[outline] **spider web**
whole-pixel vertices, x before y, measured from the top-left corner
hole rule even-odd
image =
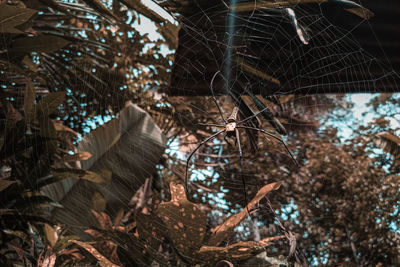
[[[256,112],[257,108],[243,88],[263,97],[263,103],[282,118],[282,123],[289,132],[289,137],[282,137],[295,155],[301,145],[297,144],[292,129],[296,132],[301,127],[316,129],[315,114],[323,114],[330,110],[340,98],[318,94],[357,92],[389,92],[397,89],[398,76],[389,63],[377,58],[364,48],[358,37],[366,32],[373,33],[367,20],[334,5],[313,4],[307,5],[295,5],[282,8],[262,9],[254,8],[258,1],[252,2],[248,11],[241,12],[229,10],[229,3],[211,1],[176,3],[172,1],[157,2],[168,11],[175,14],[181,23],[181,27],[170,86],[164,91],[172,97],[168,100],[176,109],[178,114],[167,111],[169,117],[177,120],[176,124],[185,128],[184,134],[175,135],[170,132],[164,117],[157,118],[153,113],[153,118],[169,139],[167,153],[173,155],[178,162],[175,172],[182,176],[186,158],[201,140],[215,132],[213,127],[199,127],[197,123],[221,123],[221,119],[214,103],[210,97],[211,93],[210,86],[212,77],[220,70],[221,75],[216,76],[213,88],[225,117],[229,116],[234,106],[248,106],[251,111]],[[216,210],[208,210],[216,223],[221,222],[221,218],[235,213],[243,208],[245,204],[241,174],[245,178],[249,192],[253,193],[265,183],[276,181],[275,174],[267,174],[251,168],[253,163],[274,164],[274,160],[280,161],[283,172],[290,172],[294,166],[287,154],[279,143],[261,136],[257,137],[257,152],[252,152],[248,134],[244,130],[241,135],[245,161],[243,171],[240,166],[237,148],[229,146],[220,138],[206,144],[195,156],[190,165],[191,189],[190,199],[196,202],[215,204]],[[261,230],[261,235],[278,233],[273,216],[266,207],[259,206],[260,217],[247,221],[238,231],[238,239],[260,239],[260,233],[248,237],[250,227],[270,225],[268,229]],[[274,132],[274,128],[266,121],[261,119],[258,127]],[[278,96],[280,106],[267,98],[273,95]],[[170,173],[164,167],[159,167],[160,177]],[[189,108],[178,109],[182,101],[189,103]],[[120,96],[115,96],[114,101],[123,106]],[[248,115],[243,109],[240,118],[244,120]],[[339,11],[341,21],[332,14]],[[84,196],[87,192],[79,190],[78,195]],[[288,202],[286,208],[294,208]],[[166,105],[160,101],[159,106]],[[290,111],[288,116],[282,116]],[[367,14],[365,9],[362,14]]]
[[[212,4],[206,1],[186,1],[183,6],[173,1],[165,1],[159,3],[172,13],[176,12],[181,22],[181,29],[179,35],[179,45],[177,50],[168,94],[174,96],[195,96],[212,95],[210,86],[213,75],[220,72],[215,78],[213,89],[216,95],[224,95],[222,102],[232,104],[222,108],[228,117],[234,105],[241,105],[244,100],[253,110],[257,110],[246,95],[245,88],[266,98],[272,95],[278,96],[296,94],[297,104],[291,107],[306,121],[316,109],[326,110],[330,96],[315,96],[314,102],[307,102],[312,94],[321,94],[354,92],[389,92],[397,89],[399,77],[385,57],[385,53],[380,48],[379,41],[374,38],[374,32],[367,20],[372,16],[370,11],[359,6],[357,15],[349,11],[349,6],[340,6],[340,3],[284,5],[280,8],[259,8],[263,3],[239,1],[230,3],[222,1]],[[365,48],[372,39],[382,54],[378,59]],[[204,104],[194,106],[192,111],[207,114],[211,110],[213,103],[204,109]],[[286,127],[295,127],[300,124],[294,120],[285,122]],[[237,10],[229,8],[237,4]],[[242,111],[242,117],[249,115]],[[208,98],[209,104],[213,101]],[[365,38],[368,33],[370,38]]]
[[[251,1],[247,12],[234,11],[221,4],[214,6],[189,5],[188,9],[194,12],[184,15],[171,86],[170,95],[209,95],[209,84],[214,73],[219,70],[224,73],[225,86],[216,82],[217,92],[225,94],[247,83],[253,91],[264,95],[290,93],[308,94],[313,93],[325,94],[330,93],[389,91],[397,89],[398,76],[383,55],[378,59],[367,50],[374,49],[381,53],[379,43],[374,37],[374,32],[365,17],[371,16],[367,10],[361,9],[361,18],[349,12],[341,5],[305,4],[279,8],[258,9],[255,1],[253,6]],[[262,73],[257,74],[255,69]],[[239,88],[239,93],[244,93]]]
[[[191,110],[182,110],[180,116],[189,133],[181,138],[181,145],[190,144],[185,148],[180,147],[180,151],[187,155],[205,138],[215,133],[217,129],[195,125],[198,123],[221,123],[221,119],[210,96],[215,93],[225,117],[229,116],[234,106],[248,106],[252,112],[241,109],[241,120],[259,110],[245,88],[264,99],[264,104],[277,113],[279,106],[266,99],[276,95],[284,104],[284,110],[290,109],[294,114],[304,120],[284,119],[284,126],[293,130],[285,140],[289,142],[292,151],[302,147],[295,142],[296,132],[301,131],[301,125],[307,125],[313,128],[313,120],[328,112],[341,101],[341,95],[347,93],[357,93],[392,92],[398,90],[399,76],[392,66],[369,21],[372,15],[370,11],[360,6],[356,13],[339,3],[309,4],[296,4],[273,8],[259,8],[263,3],[259,1],[221,1],[211,3],[206,1],[187,1],[178,3],[174,1],[158,1],[162,6],[179,17],[181,27],[170,86],[167,93],[172,96],[184,96],[175,101],[191,102]],[[264,137],[258,138],[258,153],[251,153],[250,136],[242,133],[245,163],[243,171],[239,164],[237,147],[229,146],[220,138],[203,146],[192,159],[189,165],[191,182],[215,190],[211,193],[197,185],[191,188],[195,190],[193,197],[203,202],[216,203],[221,209],[213,211],[216,218],[222,214],[233,214],[244,206],[245,200],[240,175],[244,175],[249,192],[275,179],[273,174],[266,175],[252,168],[254,162],[273,164],[267,157],[284,157],[282,169],[287,173],[294,169],[281,144],[273,143]],[[266,207],[259,209],[263,226],[270,224],[274,227],[273,217]],[[285,209],[295,209],[294,203],[288,203],[279,209],[281,219],[296,221],[296,215],[286,215]],[[238,230],[238,236],[247,240],[247,234],[254,225],[251,220]],[[276,133],[275,129],[265,122],[259,121],[260,127]],[[291,95],[292,101],[285,100]],[[241,3],[244,8],[239,12]],[[231,7],[237,5],[237,10]]]

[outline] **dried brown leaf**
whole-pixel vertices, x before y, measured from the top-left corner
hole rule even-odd
[[[70,242],[72,242],[80,246],[86,250],[90,253],[97,259],[100,266],[103,267],[120,267],[120,266],[115,264],[110,261],[96,250],[93,246],[87,243],[75,240],[71,240]]]
[[[400,156],[400,138],[389,132],[382,132],[375,135],[379,138],[377,140],[377,144],[386,152],[392,154],[395,158],[399,158]]]
[[[72,155],[68,155],[64,156],[62,160],[66,162],[77,161],[83,161],[87,160],[92,157],[92,154],[88,152],[79,152]]]
[[[328,2],[328,0],[277,0],[275,1],[260,1],[254,2],[250,1],[237,4],[233,5],[230,6],[230,9],[239,12],[247,12],[260,9],[277,8],[284,8],[293,6],[298,4],[315,3],[319,3]]]
[[[265,247],[271,244],[271,241],[279,239],[286,238],[283,236],[279,236],[273,237],[266,238],[258,242],[252,241],[248,241],[244,242],[242,241],[229,246],[224,247],[206,246],[202,246],[199,251],[199,257],[209,262],[216,262],[226,258],[232,259],[238,261],[242,261],[248,259],[257,254],[265,250]]]
[[[49,242],[52,248],[56,244],[58,237],[57,233],[56,232],[53,227],[46,223],[44,225],[44,230],[46,237]]]
[[[222,224],[216,227],[211,230],[212,234],[208,242],[208,245],[215,246],[219,244],[233,233],[235,227],[238,226],[241,221],[248,216],[248,210],[250,210],[263,198],[271,191],[279,189],[284,182],[280,181],[273,183],[269,184],[261,188],[253,199],[248,203],[247,207],[240,212],[230,217]]]
[[[358,16],[364,19],[368,20],[374,16],[374,13],[369,10],[369,9],[361,7],[357,8],[353,8],[345,9],[345,10]]]
[[[112,230],[113,228],[113,224],[110,217],[105,213],[103,212],[98,212],[94,210],[92,210],[92,213],[96,218],[99,224],[100,228],[100,229],[107,230]]]
[[[171,202],[161,203],[157,209],[157,213],[169,230],[169,234],[175,246],[181,253],[183,255],[190,257],[194,257],[196,252],[199,250],[205,235],[206,225],[206,215],[197,205],[192,203],[187,200],[184,186],[181,184],[170,183],[171,197]]]
[[[15,181],[11,181],[3,179],[0,179],[0,192],[4,190],[10,186],[11,185],[17,182]]]

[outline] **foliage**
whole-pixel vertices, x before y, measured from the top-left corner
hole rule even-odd
[[[63,118],[68,126],[81,131],[97,121],[86,121],[97,115],[103,116],[115,114],[123,107],[125,100],[139,100],[144,89],[165,87],[168,82],[168,72],[172,62],[172,56],[161,52],[167,45],[173,49],[177,45],[173,37],[178,28],[150,12],[140,1],[114,1],[111,10],[98,1],[86,1],[87,5],[76,2],[61,2],[50,0],[44,4],[40,1],[18,1],[1,4],[0,18],[2,39],[0,46],[0,81],[2,85],[0,93],[4,105],[7,98],[17,110],[22,110],[23,96],[22,91],[26,84],[30,83],[39,98],[50,91],[67,91],[67,100],[58,117]],[[141,34],[133,25],[140,20],[139,14],[132,10],[132,5],[156,21],[160,33],[168,37],[163,40],[150,40],[147,34]]]
[[[229,193],[224,196],[229,209],[233,210],[245,206],[240,174],[239,154],[237,148],[229,145],[223,140],[223,136],[219,136],[216,142],[204,144],[202,148],[194,155],[193,165],[189,164],[189,169],[193,178],[204,170],[213,170],[213,174],[202,181],[192,179],[189,184],[191,190],[205,189],[204,194],[198,194],[197,200],[205,198],[204,202],[213,201],[213,195],[208,193],[222,192],[224,188],[229,188]],[[219,124],[221,119],[218,110],[211,98],[190,97],[172,97],[168,98],[172,108],[172,120],[176,121],[175,131],[179,135],[167,134],[180,142],[179,153],[188,153],[194,149],[200,141],[216,132],[214,127],[198,125],[202,123],[211,124]],[[244,173],[249,189],[255,195],[257,186],[262,186],[262,181],[258,182],[256,175],[263,176],[265,180],[272,181],[276,180],[281,173],[276,171],[281,164],[288,170],[297,170],[283,146],[271,138],[240,130],[241,141],[244,155]],[[340,96],[336,98],[324,96],[301,96],[287,95],[270,98],[260,98],[265,105],[269,107],[274,117],[278,119],[291,135],[302,132],[315,131],[319,125],[317,118],[335,107],[334,101],[341,102]],[[183,168],[185,163],[171,155],[166,155],[172,159],[163,171],[165,182],[176,181],[183,181]],[[218,97],[218,101],[226,117],[231,112],[234,106],[228,97]],[[274,128],[270,123],[260,116],[259,122],[261,128],[274,133]],[[253,111],[258,110],[248,97],[243,95],[243,99]],[[296,151],[301,147],[289,142],[289,150]],[[324,103],[325,110],[315,108],[317,103]],[[252,137],[254,137],[257,151],[253,151]],[[240,119],[247,118],[240,114]],[[278,168],[270,168],[274,165]],[[218,180],[214,177],[219,175]],[[268,172],[264,166],[269,168]]]
[[[86,120],[96,115],[110,115],[123,107],[124,99],[137,99],[139,94],[132,95],[132,91],[142,92],[145,86],[165,86],[167,81],[166,72],[171,63],[159,50],[164,41],[154,41],[158,45],[143,52],[143,48],[153,42],[146,35],[142,35],[130,25],[138,19],[138,15],[119,2],[115,2],[112,8],[115,15],[99,1],[87,1],[87,5],[75,2],[39,1],[3,1],[0,5],[0,33],[3,40],[0,45],[0,103],[1,177],[1,208],[2,240],[1,245],[2,265],[29,260],[34,266],[44,264],[50,266],[61,260],[71,261],[71,253],[60,253],[51,246],[47,246],[46,239],[42,231],[45,222],[50,228],[55,222],[49,219],[50,205],[60,207],[59,204],[40,194],[43,188],[65,179],[78,178],[100,183],[104,183],[104,178],[93,172],[75,169],[77,160],[84,160],[92,157],[86,152],[70,155],[69,151],[75,151],[74,141],[78,134],[63,124],[60,118],[66,121],[67,125],[80,130],[84,129]],[[147,10],[139,1],[128,1],[127,6],[133,5],[148,16],[157,19],[158,27],[168,24]],[[159,29],[166,34],[177,30],[173,24],[168,29]],[[140,69],[136,78],[140,79],[140,83],[131,82],[136,69]],[[169,45],[173,48],[175,40],[169,37]],[[126,76],[130,76],[130,82],[126,83]],[[36,228],[40,230],[32,232]]]
[[[92,209],[106,213],[113,218],[121,208],[127,210],[129,202],[133,195],[148,178],[156,172],[156,165],[159,161],[165,149],[165,139],[160,129],[154,123],[148,113],[130,102],[126,102],[126,107],[119,112],[117,117],[94,130],[82,138],[77,146],[77,151],[81,151],[85,151],[93,156],[86,160],[80,162],[81,172],[85,170],[96,173],[103,179],[103,183],[89,183],[85,180],[68,180],[48,188],[44,193],[58,200],[63,207],[53,209],[52,218],[63,224],[71,225],[70,230],[75,234],[82,233],[83,229],[96,222],[95,218],[90,211]],[[83,152],[77,153],[82,156]]]
[[[292,189],[291,194],[298,208],[299,216],[295,219],[300,222],[294,226],[298,233],[302,233],[300,240],[306,254],[320,264],[337,265],[352,262],[360,266],[365,266],[381,264],[385,266],[396,264],[400,241],[396,232],[400,222],[397,212],[399,200],[400,176],[389,173],[379,166],[378,159],[374,158],[372,153],[366,151],[371,142],[362,137],[351,140],[346,144],[342,144],[336,136],[336,131],[327,131],[317,138],[313,135],[302,136],[304,147],[304,164],[297,175],[293,176],[290,183]]]
[[[399,109],[397,106],[390,109],[392,113],[382,113],[383,117],[365,126],[354,125],[352,136],[346,141],[338,138],[338,132],[331,129],[318,134],[312,128],[293,127],[290,148],[296,152],[298,161],[303,165],[299,170],[290,165],[290,161],[268,140],[259,137],[258,151],[254,156],[249,153],[248,137],[243,135],[241,143],[245,145],[245,176],[249,195],[255,194],[257,185],[269,182],[277,177],[283,178],[287,181],[281,194],[272,195],[273,201],[281,203],[281,207],[274,206],[283,218],[292,218],[292,222],[283,222],[286,227],[296,233],[298,245],[312,263],[317,264],[339,265],[351,262],[359,266],[378,265],[396,265],[398,261],[396,254],[399,248],[398,226],[399,176],[398,159],[377,149],[383,143],[378,140],[385,138],[392,142],[391,146],[397,146],[396,129],[390,129],[390,114],[395,118]],[[190,187],[193,191],[190,197],[208,204],[209,210],[234,211],[239,205],[244,206],[243,187],[240,181],[240,166],[237,161],[238,155],[236,148],[227,146],[222,140],[223,148],[213,144],[208,144],[197,154],[198,158],[191,168],[193,173]],[[180,123],[193,126],[196,122],[213,123],[218,122],[218,112],[211,101],[198,102],[194,99],[187,105],[179,104]],[[277,234],[282,231],[272,224],[273,215],[264,207],[252,216],[263,225],[258,229],[246,222],[244,228],[254,234],[261,233]],[[193,134],[182,138],[182,143],[188,140],[195,143],[212,134],[212,127],[194,126]],[[176,166],[172,168],[173,177],[165,173],[164,180],[182,180],[182,167]],[[226,188],[230,190],[224,194],[225,203],[219,207],[213,195]],[[214,171],[204,180],[196,180],[195,176],[200,174],[200,170],[210,168]],[[278,251],[272,252],[272,255],[287,255],[287,249],[281,247]],[[224,111],[230,108],[229,102],[219,99]],[[292,112],[305,107],[297,104],[287,107]],[[341,109],[346,117],[350,111],[344,108],[347,104],[343,102]],[[210,222],[212,228],[219,217],[213,216]],[[192,110],[207,110],[208,114],[198,112],[193,115]],[[193,149],[189,142],[188,148],[183,147],[182,151],[187,152]],[[379,105],[384,109],[387,103],[383,100]],[[268,128],[269,124],[263,122],[263,127]],[[237,234],[236,238],[243,238],[242,234]],[[397,150],[386,150],[392,153]],[[309,121],[314,117],[310,114]],[[218,180],[213,177],[219,175]]]
[[[237,147],[228,145],[222,138],[204,145],[196,155],[197,159],[191,169],[190,191],[187,195],[182,186],[184,165],[180,155],[191,151],[200,141],[214,133],[214,127],[201,126],[197,123],[218,123],[220,119],[218,109],[210,98],[167,97],[161,93],[168,85],[173,56],[162,52],[162,47],[177,48],[177,28],[136,0],[114,1],[108,5],[100,1],[14,1],[0,4],[0,34],[3,40],[0,46],[0,131],[1,156],[0,185],[0,222],[1,226],[0,263],[5,266],[16,264],[44,266],[69,266],[97,264],[101,266],[171,265],[268,264],[289,264],[285,256],[303,252],[312,263],[335,266],[353,263],[359,266],[382,265],[395,265],[399,263],[397,255],[400,248],[398,215],[400,175],[398,129],[390,128],[390,120],[398,120],[399,101],[394,95],[381,95],[370,103],[383,116],[369,125],[356,128],[353,136],[344,142],[333,129],[317,132],[322,116],[344,103],[341,96],[239,96],[249,111],[255,111],[261,106],[270,108],[268,115],[252,121],[271,132],[279,125],[282,134],[288,132],[288,144],[302,166],[298,170],[276,141],[245,130],[240,136],[244,149],[244,169],[242,174]],[[138,189],[124,186],[133,198],[114,210],[97,209],[91,212],[98,223],[86,229],[86,236],[72,236],[70,225],[60,225],[48,216],[55,208],[62,209],[59,203],[41,194],[43,188],[59,181],[71,178],[83,179],[107,191],[105,175],[77,168],[77,161],[94,160],[101,156],[99,152],[90,153],[83,151],[73,154],[77,132],[84,133],[89,125],[97,124],[96,115],[114,117],[124,106],[126,100],[131,100],[149,113],[168,139],[168,151],[158,167],[162,177],[141,177],[146,182]],[[155,22],[164,40],[152,40],[132,26],[141,19],[140,13]],[[217,97],[224,113],[230,113],[234,106],[229,96]],[[254,198],[245,204],[241,175],[246,179],[248,195]],[[242,68],[259,76],[258,72],[245,62],[237,62]],[[282,190],[271,193],[272,205],[266,196],[269,191],[279,189],[283,181]],[[276,214],[282,219],[290,216],[292,222],[276,220]],[[114,164],[114,169],[124,169],[123,164]],[[111,142],[104,147],[111,149],[116,144]],[[177,142],[181,145],[177,151],[172,145]],[[153,149],[146,152],[157,156]]]
[[[268,237],[258,242],[250,241],[240,242],[227,246],[219,246],[220,243],[232,235],[233,231],[248,214],[246,209],[239,213],[229,218],[223,223],[210,231],[206,232],[206,214],[202,209],[200,205],[189,202],[186,197],[183,185],[170,183],[171,201],[159,203],[155,194],[153,200],[151,195],[147,195],[144,202],[151,204],[143,206],[138,209],[137,205],[129,212],[125,214],[122,212],[113,223],[109,216],[104,213],[93,212],[98,220],[100,226],[86,231],[97,239],[96,245],[92,246],[87,243],[78,242],[92,253],[101,262],[105,262],[104,256],[98,253],[99,250],[116,264],[135,265],[149,265],[154,261],[164,265],[168,261],[171,266],[180,266],[198,264],[202,266],[209,266],[228,259],[233,262],[243,262],[264,251],[266,247],[272,245],[274,240],[282,239],[284,236]],[[280,187],[281,182],[267,185],[261,189],[255,198],[249,204],[249,209],[258,203],[267,193]],[[150,188],[144,186],[141,190],[149,190]],[[172,262],[171,257],[175,258]],[[125,220],[130,217],[130,220]]]
[[[62,258],[68,255],[73,258],[83,257],[72,248],[68,248],[67,240],[77,237],[66,236],[53,228],[54,222],[50,219],[49,212],[53,208],[61,205],[40,192],[45,187],[68,178],[78,178],[102,183],[101,177],[95,173],[76,169],[70,164],[72,157],[67,152],[73,148],[72,141],[76,133],[67,127],[61,126],[49,117],[52,113],[56,112],[58,107],[64,101],[65,94],[58,92],[49,94],[37,103],[33,104],[33,98],[25,97],[25,117],[18,113],[10,102],[6,122],[7,126],[0,152],[2,167],[0,174],[1,178],[0,219],[2,240],[0,244],[1,258],[1,265],[9,266],[18,262],[41,266],[46,261],[50,267],[54,265],[58,257]],[[28,85],[26,91],[30,90]]]

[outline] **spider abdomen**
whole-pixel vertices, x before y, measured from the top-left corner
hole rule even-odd
[[[229,123],[236,122],[239,109],[238,107],[234,107],[234,108],[231,115],[228,117],[227,122]]]

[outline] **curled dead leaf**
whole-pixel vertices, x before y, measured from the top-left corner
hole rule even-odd
[[[211,230],[212,234],[209,240],[208,244],[214,246],[219,244],[229,236],[233,233],[235,227],[238,226],[241,221],[248,216],[247,210],[251,210],[255,205],[271,191],[279,189],[283,182],[283,181],[273,183],[269,184],[261,188],[253,199],[248,203],[247,207],[240,212],[230,217],[222,224],[216,227]]]

